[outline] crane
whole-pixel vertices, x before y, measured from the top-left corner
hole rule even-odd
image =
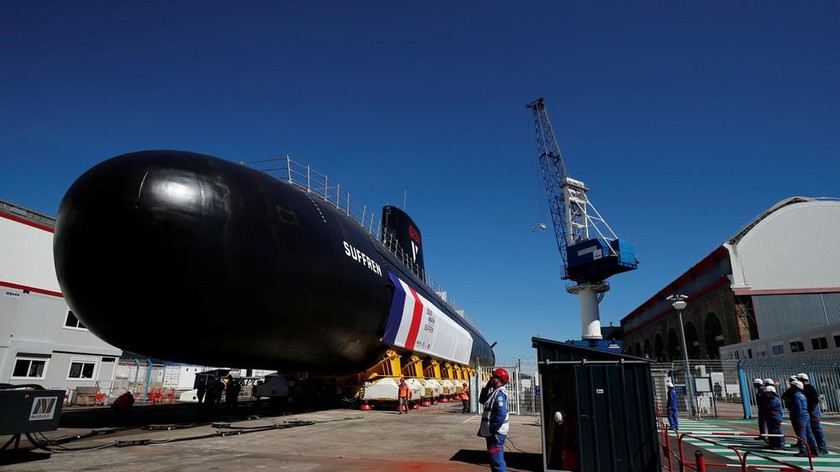
[[[584,340],[601,340],[600,318],[598,304],[609,287],[606,279],[616,274],[636,269],[638,264],[633,243],[619,239],[586,195],[588,189],[584,183],[569,176],[547,113],[543,97],[527,105],[533,112],[539,161],[555,234],[563,263],[563,279],[575,282],[566,288],[567,292],[580,296],[580,313]]]

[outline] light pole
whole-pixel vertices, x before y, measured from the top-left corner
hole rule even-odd
[[[687,302],[685,301],[688,297],[681,294],[674,294],[666,298],[673,302],[672,306],[678,313],[679,330],[682,354],[685,367],[685,381],[687,390],[689,411],[690,417],[693,418],[696,416],[694,403],[695,399],[693,384],[690,373],[690,369],[683,321],[682,312],[687,306]]]

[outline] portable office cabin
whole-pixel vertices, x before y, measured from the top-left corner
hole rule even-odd
[[[543,468],[547,471],[603,472],[610,471],[660,471],[654,392],[649,361],[641,358],[544,339],[532,338],[532,346],[537,349],[538,367],[541,389]]]

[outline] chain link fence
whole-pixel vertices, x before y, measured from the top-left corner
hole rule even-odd
[[[488,377],[493,370],[500,367],[506,369],[510,375],[510,381],[506,387],[509,397],[508,401],[510,414],[534,416],[539,414],[540,409],[539,386],[537,372],[537,359],[519,359],[508,365],[498,365],[494,367],[481,368],[481,372]]]

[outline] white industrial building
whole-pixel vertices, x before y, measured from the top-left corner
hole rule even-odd
[[[60,291],[54,266],[52,246],[54,219],[0,200],[0,382],[14,385],[35,384],[52,389],[62,389],[72,393],[78,387],[100,387],[106,391],[114,381],[121,350],[102,341],[86,329],[69,309]]]
[[[688,357],[736,359],[776,356],[780,359],[795,356],[827,357],[840,355],[840,199],[793,197],[779,202],[758,216],[732,237],[621,320],[626,352],[663,361],[681,359],[678,316],[667,296],[674,294],[687,295],[688,306],[682,311]]]

